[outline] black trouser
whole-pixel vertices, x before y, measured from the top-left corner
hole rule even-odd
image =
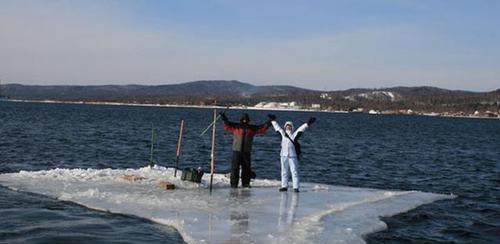
[[[238,187],[240,166],[241,166],[242,172],[241,178],[242,180],[242,186],[247,188],[250,184],[251,168],[251,160],[250,153],[248,152],[243,152],[233,151],[233,154],[231,166],[231,177],[230,181],[231,187],[235,188]]]

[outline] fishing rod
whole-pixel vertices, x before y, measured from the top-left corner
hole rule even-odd
[[[218,120],[218,118],[219,120],[221,116],[220,114],[215,117],[214,118],[213,122],[204,130],[203,131],[200,135],[201,136],[202,136],[215,124]]]
[[[207,126],[199,136],[201,137],[202,136],[207,132],[210,128],[211,127],[221,118],[221,114],[218,114],[217,116],[210,125]],[[227,109],[229,109],[229,106],[227,106],[225,110],[222,113],[222,114],[226,112]]]

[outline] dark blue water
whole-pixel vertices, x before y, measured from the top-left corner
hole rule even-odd
[[[300,171],[303,181],[342,185],[388,189],[416,190],[459,195],[456,199],[439,201],[384,220],[390,229],[366,237],[367,243],[405,243],[409,242],[450,243],[494,243],[500,241],[500,120],[439,118],[414,116],[312,113],[292,112],[275,112],[279,121],[292,120],[297,124],[306,121],[310,115],[317,117],[318,121],[302,138],[303,154]],[[151,123],[158,129],[158,142],[155,160],[161,165],[172,166],[174,162],[179,120],[182,116],[187,120],[181,166],[208,166],[210,145],[210,136],[199,137],[199,133],[211,122],[212,110],[200,109],[119,106],[47,104],[0,102],[0,173],[57,168],[113,168],[142,167],[148,163]],[[134,217],[93,211],[72,203],[59,201],[39,195],[12,191],[0,186],[0,242],[7,243],[177,243],[183,240],[174,229]],[[265,135],[254,139],[253,168],[259,178],[279,179],[279,137],[270,131]],[[229,169],[231,135],[223,131],[219,123],[217,142],[217,171],[223,172]],[[248,111],[255,123],[265,121],[267,111]],[[237,119],[242,111],[231,110],[227,112],[231,119]]]

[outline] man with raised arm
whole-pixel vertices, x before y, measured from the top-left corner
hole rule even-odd
[[[241,179],[243,187],[250,187],[250,179],[252,178],[251,163],[251,153],[254,136],[258,134],[264,134],[270,126],[270,121],[260,125],[251,125],[249,115],[245,112],[238,123],[229,121],[224,112],[219,113],[224,123],[224,128],[233,134],[233,143],[232,147],[233,153],[231,167],[231,174],[230,183],[232,188],[237,188],[239,183],[239,172],[241,166]]]
[[[290,121],[285,122],[284,128],[281,128],[276,121],[276,117],[270,114],[268,116],[275,130],[280,134],[282,138],[280,155],[281,157],[281,187],[278,191],[287,191],[288,187],[289,175],[291,173],[294,192],[299,192],[299,179],[298,170],[300,153],[300,145],[298,142],[298,140],[302,134],[316,119],[313,117],[310,118],[308,122],[301,125],[298,129],[294,131],[293,125],[294,124]]]

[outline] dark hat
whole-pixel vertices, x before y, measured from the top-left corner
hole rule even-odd
[[[243,114],[240,120],[241,123],[249,123],[250,121],[249,115],[247,113],[243,113]]]

